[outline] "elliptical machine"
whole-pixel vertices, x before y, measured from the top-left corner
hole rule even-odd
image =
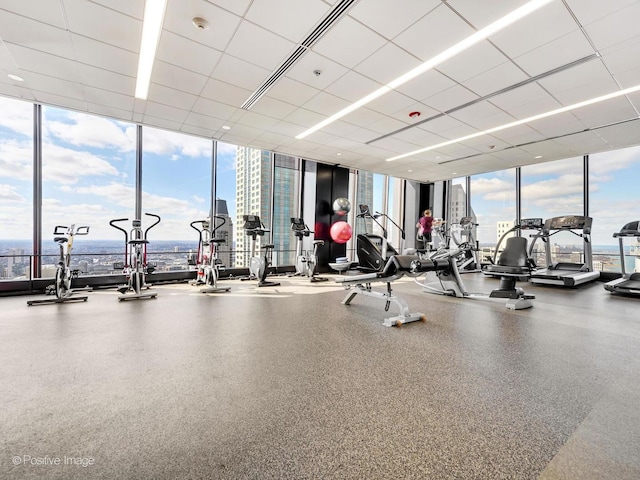
[[[255,215],[243,215],[244,227],[245,234],[251,237],[251,255],[249,267],[249,276],[241,279],[244,280],[258,280],[257,287],[279,286],[280,282],[267,281],[266,278],[268,272],[268,268],[271,264],[271,257],[274,246],[273,244],[260,245],[264,251],[264,256],[260,256],[256,255],[256,242],[258,236],[262,237],[268,230],[264,228],[259,216]]]
[[[206,285],[199,291],[202,293],[211,293],[226,292],[230,291],[230,287],[218,287],[217,283],[220,265],[217,256],[217,244],[225,242],[225,238],[215,238],[215,232],[226,223],[226,217],[213,215],[213,223],[208,219],[191,222],[190,226],[199,233],[199,239],[198,250],[195,264],[197,268],[196,279],[192,285]],[[216,226],[216,219],[223,221]]]
[[[327,278],[317,276],[317,251],[320,246],[324,245],[324,240],[313,240],[313,254],[304,256],[302,253],[303,244],[303,238],[314,234],[304,222],[303,218],[297,218],[291,217],[291,229],[296,237],[297,241],[295,268],[295,273],[291,276],[307,276],[311,283],[327,281]]]
[[[130,232],[114,223],[129,221],[128,218],[110,220],[109,224],[113,227],[123,232],[125,236],[125,263],[114,265],[114,268],[121,267],[128,282],[116,289],[122,294],[118,297],[118,301],[155,298],[158,292],[141,292],[143,287],[148,289],[150,285],[146,284],[146,275],[150,274],[154,271],[155,267],[147,264],[147,256],[148,232],[161,221],[160,216],[149,213],[144,214],[156,219],[143,233],[142,226],[142,222],[139,218],[132,221],[132,228]]]
[[[393,225],[399,229],[403,240],[405,239],[405,231],[400,227],[390,218],[386,215],[377,212],[372,215],[367,204],[359,204],[360,213],[357,217],[374,221],[380,228],[383,236],[366,233],[357,235],[357,253],[359,264],[357,269],[370,272],[380,272],[387,263],[390,257],[399,253],[387,242],[387,231],[377,219],[381,217],[386,217]]]

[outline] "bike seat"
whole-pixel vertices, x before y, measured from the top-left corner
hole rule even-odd
[[[216,244],[223,243],[227,240],[223,238],[218,238],[216,239],[210,239],[209,242],[211,244]]]
[[[130,240],[129,239],[128,244],[132,245],[136,245],[147,244],[150,242],[147,240]]]
[[[54,237],[54,241],[58,243],[63,243],[68,242],[68,238],[64,237]]]

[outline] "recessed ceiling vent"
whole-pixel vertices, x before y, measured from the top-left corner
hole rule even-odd
[[[277,82],[280,77],[284,75],[303,54],[328,30],[340,19],[357,0],[340,0],[334,7],[320,22],[314,29],[300,44],[288,58],[284,60],[280,66],[263,82],[241,106],[242,109],[248,110]]]

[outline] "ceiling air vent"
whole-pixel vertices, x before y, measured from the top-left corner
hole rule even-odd
[[[357,0],[340,0],[334,7],[319,23],[314,29],[300,44],[288,58],[284,60],[280,66],[259,86],[243,104],[241,108],[248,111],[278,80],[282,76],[286,73],[290,67],[328,30],[340,19]]]

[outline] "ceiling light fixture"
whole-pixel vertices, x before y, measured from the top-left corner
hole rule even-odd
[[[564,107],[536,115],[520,120],[499,126],[486,130],[444,142],[386,159],[386,161],[392,161],[412,156],[429,151],[489,134],[552,116],[611,99],[632,93],[640,90],[640,84],[636,86],[580,102]]]
[[[494,22],[415,68],[404,74],[375,91],[298,135],[294,138],[302,139],[376,99],[433,68],[469,48],[552,1],[553,0],[533,0]]]
[[[15,81],[22,82],[25,80],[21,77],[17,75],[11,74],[6,75],[11,79]]]
[[[167,0],[146,0],[144,14],[140,49],[135,93],[135,97],[143,100],[147,99],[151,75],[161,31],[166,7]]]

